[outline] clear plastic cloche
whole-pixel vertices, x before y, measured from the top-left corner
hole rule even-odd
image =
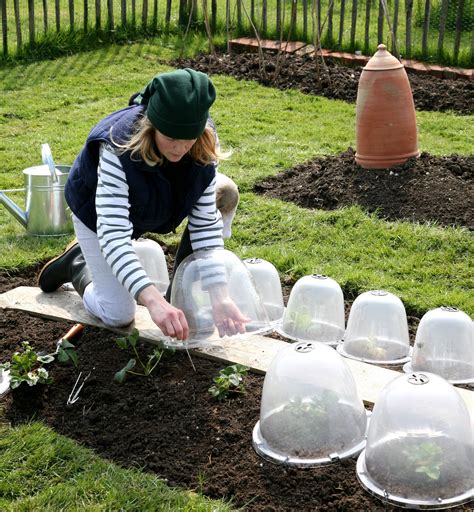
[[[269,319],[271,323],[276,323],[280,321],[284,312],[284,303],[281,283],[279,275],[277,270],[273,264],[261,258],[250,258],[243,261],[250,272],[255,282],[256,288],[261,297]]]
[[[161,293],[165,294],[170,283],[166,260],[164,253],[160,245],[152,239],[140,238],[131,242],[142,266],[145,270],[148,276]]]
[[[356,455],[364,448],[367,425],[367,415],[362,401],[358,396],[355,381],[346,361],[330,346],[317,342],[299,342],[288,346],[280,350],[269,365],[263,384],[260,417],[253,430],[253,447],[259,455],[272,462],[293,466],[310,467],[333,462]]]
[[[385,386],[375,403],[368,431],[366,448],[359,456],[357,464],[357,474],[360,482],[367,491],[386,502],[403,507],[432,509],[452,507],[469,501],[474,498],[474,440],[469,411],[463,399],[454,386],[441,377],[429,372],[416,372],[398,377]]]
[[[178,348],[186,348],[203,346],[221,340],[216,327],[213,314],[213,301],[220,301],[224,295],[230,298],[249,321],[245,324],[246,334],[262,334],[272,330],[270,323],[260,296],[256,290],[253,278],[242,260],[230,251],[222,248],[198,250],[186,257],[180,264],[174,276],[170,300],[171,304],[184,312],[190,329],[190,336],[186,342],[167,340],[164,344]]]
[[[410,356],[409,331],[405,308],[401,300],[396,296],[384,290],[372,290],[361,294],[355,299],[350,310],[343,342],[336,348],[342,355],[354,359],[376,364],[399,364],[407,362]]]
[[[343,293],[338,283],[327,275],[315,274],[302,277],[296,282],[291,291],[281,324],[276,327],[276,331],[284,337],[296,341],[316,341],[335,346],[341,339],[344,333],[345,322]]]
[[[474,384],[474,346],[473,323],[469,315],[454,307],[444,306],[429,311],[422,317],[417,329],[411,362],[406,363],[404,370],[408,373],[415,371],[428,371],[441,376],[453,384]]]

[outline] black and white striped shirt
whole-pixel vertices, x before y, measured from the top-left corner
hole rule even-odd
[[[140,292],[152,283],[139,261],[131,241],[133,227],[129,217],[129,189],[125,173],[119,159],[109,146],[102,145],[99,162],[96,198],[97,222],[97,233],[101,250],[108,264],[117,278],[133,297],[137,298]],[[216,209],[216,179],[214,178],[193,208],[188,218],[188,223],[191,245],[194,251],[205,248],[216,248],[224,246],[222,235],[223,224],[220,212]],[[222,283],[222,276],[210,269],[206,271],[203,267],[201,275],[203,287],[208,287],[213,281]]]

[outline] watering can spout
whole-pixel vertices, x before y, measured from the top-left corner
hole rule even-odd
[[[0,192],[0,203],[4,205],[8,211],[12,214],[14,218],[20,222],[24,227],[27,227],[27,220],[28,222],[27,214],[12,201],[4,192]]]

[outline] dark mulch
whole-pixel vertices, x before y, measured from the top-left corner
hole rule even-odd
[[[298,89],[305,93],[323,96],[327,98],[343,100],[351,103],[356,101],[358,84],[362,67],[346,67],[331,59],[326,59],[327,70],[322,69],[318,81],[315,63],[313,57],[282,54],[279,58],[271,53],[264,53],[263,69],[257,53],[244,53],[240,54],[219,54],[217,60],[205,54],[193,59],[180,59],[173,62],[176,67],[190,67],[207,73],[228,75],[238,79],[253,80],[265,85],[283,89]],[[427,111],[452,111],[458,114],[466,115],[474,113],[474,82],[462,79],[447,79],[410,72],[408,74],[416,109]]]

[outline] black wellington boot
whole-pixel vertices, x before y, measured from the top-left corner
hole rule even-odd
[[[75,240],[69,244],[61,255],[49,261],[42,269],[38,277],[38,285],[43,292],[49,293],[56,290],[65,283],[71,281],[71,273],[72,263],[77,256],[82,254],[77,240]]]
[[[38,284],[42,291],[49,293],[56,290],[65,283],[71,282],[78,293],[82,297],[86,286],[92,281],[91,275],[81,251],[80,247],[77,241],[73,241],[61,255],[48,262],[42,269],[38,278]]]
[[[71,267],[71,281],[74,288],[81,297],[83,297],[86,286],[92,281],[92,277],[90,271],[81,252],[73,261]]]

